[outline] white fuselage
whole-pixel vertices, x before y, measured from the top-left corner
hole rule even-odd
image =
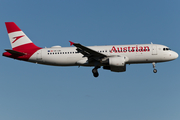
[[[162,62],[173,60],[177,58],[178,54],[167,47],[163,45],[155,44],[140,44],[136,45],[119,45],[99,46],[89,46],[88,48],[99,52],[108,56],[109,57],[118,56],[122,56],[126,57],[126,64],[143,63]],[[92,63],[88,63],[88,58],[83,56],[82,54],[77,52],[76,47],[62,47],[54,46],[56,47],[49,48],[45,48],[41,49],[36,52],[30,57],[29,61],[41,64],[51,65],[60,66],[94,66],[94,64]]]

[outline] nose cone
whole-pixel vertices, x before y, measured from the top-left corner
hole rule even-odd
[[[173,59],[177,59],[179,55],[177,55],[179,54],[175,52],[174,51],[172,55]]]
[[[175,52],[175,56],[174,54],[175,58],[176,59],[177,59],[179,55],[177,55],[179,54]]]

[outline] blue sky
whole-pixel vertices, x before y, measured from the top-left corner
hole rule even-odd
[[[0,56],[0,119],[5,120],[55,120],[59,119],[64,120],[131,120],[179,120],[180,116],[180,89],[179,58],[170,62],[156,64],[158,73],[154,75],[152,64],[127,65],[127,71],[122,73],[115,73],[101,69],[99,70],[100,76],[95,79],[91,73],[92,67],[57,67],[41,65],[19,61]],[[125,1],[115,0],[111,1],[105,0],[59,0],[43,1],[37,0],[36,2],[23,0],[1,0],[0,7],[0,33],[1,39],[0,50],[3,54],[4,49],[11,48],[4,22],[15,22],[27,35],[35,44],[41,47],[50,47],[55,45],[59,45],[63,47],[69,46],[69,40],[89,46],[94,45],[133,44],[144,44],[152,42],[158,44],[162,44],[168,46],[173,50],[180,53],[179,45],[180,35],[180,11],[180,0],[153,0],[149,1],[139,0],[131,0]]]

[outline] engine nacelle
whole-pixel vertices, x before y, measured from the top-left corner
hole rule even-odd
[[[127,58],[123,56],[119,56],[121,57],[110,57],[109,60],[109,66],[105,66],[102,68],[110,70],[114,72],[122,72],[126,71],[126,64]]]
[[[123,57],[110,57],[109,60],[109,65],[112,66],[120,67],[125,65],[125,58]]]

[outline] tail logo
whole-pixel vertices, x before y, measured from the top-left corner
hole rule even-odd
[[[11,43],[14,43],[19,39],[25,35],[23,35],[21,36],[13,37],[13,39],[16,39]]]

